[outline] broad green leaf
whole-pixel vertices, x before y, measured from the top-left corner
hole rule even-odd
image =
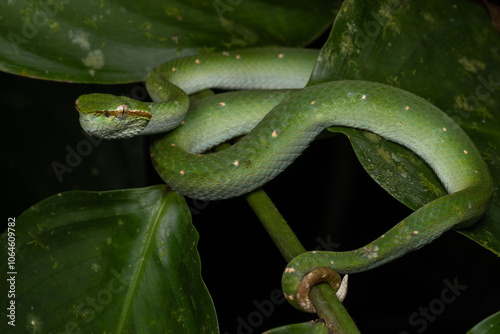
[[[485,319],[468,331],[467,334],[494,334],[500,332],[500,312],[498,312],[494,314]]]
[[[365,169],[375,181],[383,186],[386,191],[392,194],[396,194],[398,199],[410,208],[417,208],[424,205],[438,197],[446,194],[446,190],[442,186],[437,177],[429,166],[415,154],[411,151],[405,149],[401,149],[401,145],[385,140],[380,136],[371,132],[355,129],[339,127],[333,127],[328,129],[333,132],[344,133],[349,139],[353,147],[358,158],[362,163]]]
[[[199,256],[196,248],[198,235],[191,223],[190,215],[183,197],[174,192],[167,191],[165,185],[140,189],[100,192],[73,191],[56,195],[33,206],[16,219],[14,224],[0,239],[2,251],[6,254],[9,246],[8,241],[15,242],[15,260],[8,270],[7,256],[2,257],[0,267],[7,271],[15,286],[5,279],[0,284],[3,291],[15,290],[15,296],[2,295],[2,306],[15,301],[15,326],[20,332],[39,333],[218,333],[217,319],[211,298],[201,278]],[[1,333],[11,333],[13,328],[5,321],[11,310],[2,309]]]
[[[39,78],[74,82],[115,83],[142,81],[153,67],[172,58],[212,49],[231,49],[265,45],[302,46],[309,43],[325,29],[333,20],[339,1],[314,0],[305,2],[301,1],[214,0],[209,1],[193,0],[189,1],[171,0],[167,1],[149,0],[142,1],[124,0],[10,0],[0,3],[0,70],[10,73]]]
[[[329,38],[322,50],[309,85],[328,81],[348,79],[374,81],[402,88],[429,100],[451,116],[469,135],[475,142],[489,166],[497,186],[500,181],[499,143],[500,139],[500,95],[496,93],[500,88],[500,37],[494,29],[486,10],[482,7],[466,0],[450,2],[429,0],[420,2],[387,0],[367,1],[350,0],[344,3],[335,21]],[[341,129],[342,133],[348,135],[363,166],[372,177],[393,196],[411,208],[416,209],[444,193],[444,189],[427,165],[404,147],[390,143],[376,135],[352,129]],[[500,198],[495,194],[490,210],[482,220],[473,227],[460,232],[492,251],[500,255]]]
[[[328,334],[329,330],[325,323],[321,321],[312,321],[310,322],[288,325],[272,329],[265,332],[264,334]]]

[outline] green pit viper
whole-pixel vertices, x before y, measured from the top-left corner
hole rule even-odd
[[[305,88],[318,57],[317,50],[282,48],[259,48],[235,51],[203,54],[175,59],[152,69],[146,80],[146,88],[154,102],[140,102],[129,98],[102,94],[82,95],[76,102],[82,127],[90,134],[105,138],[123,138],[175,130],[154,139],[151,145],[151,157],[156,170],[167,184],[180,193],[196,199],[215,200],[230,198],[250,192],[274,178],[291,164],[320,132],[331,125],[368,130],[411,149],[430,165],[449,193],[423,206],[377,239],[360,249],[344,252],[307,252],[293,259],[285,269],[282,280],[284,294],[295,307],[315,312],[308,298],[310,283],[306,278],[317,268],[330,268],[341,273],[361,272],[391,261],[430,242],[451,228],[463,228],[474,224],[487,210],[493,191],[493,182],[487,166],[473,143],[465,133],[451,118],[427,101],[404,90],[374,82],[354,81],[327,82]],[[190,106],[189,95],[210,88],[244,91],[219,94],[200,99]],[[200,154],[216,144],[244,134],[243,138],[231,147],[216,153]]]

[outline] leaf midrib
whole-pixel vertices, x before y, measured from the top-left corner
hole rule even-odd
[[[117,330],[117,334],[124,333],[130,318],[133,311],[134,299],[140,287],[141,278],[144,274],[148,259],[153,250],[154,244],[153,240],[155,239],[158,228],[161,222],[161,217],[166,209],[168,201],[166,195],[162,193],[161,200],[161,204],[160,206],[153,216],[152,221],[154,222],[152,227],[147,234],[146,245],[140,255],[140,265],[135,269],[132,277],[128,284],[130,286],[122,304],[122,310],[118,318]]]

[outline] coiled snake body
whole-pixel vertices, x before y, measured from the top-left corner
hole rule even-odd
[[[302,89],[307,83],[318,55],[316,50],[264,48],[209,54],[180,58],[161,65],[151,71],[146,81],[148,91],[155,103],[138,102],[128,98],[99,94],[82,95],[76,102],[82,126],[90,133],[107,139],[163,132],[178,126],[176,130],[154,140],[151,147],[152,161],[159,174],[172,188],[189,197],[210,200],[224,199],[244,194],[266,183],[284,170],[304,150],[320,131],[331,126],[342,126],[368,130],[411,149],[431,166],[449,193],[435,200],[416,211],[373,242],[359,249],[346,252],[310,252],[302,254],[291,261],[284,272],[282,282],[284,293],[293,305],[314,311],[307,302],[297,301],[297,289],[304,276],[316,268],[330,268],[341,273],[353,273],[367,270],[395,259],[430,242],[449,229],[467,227],[477,221],[487,210],[493,191],[492,178],[478,150],[466,134],[451,118],[427,101],[406,91],[379,83],[359,81],[340,81],[323,83]],[[194,104],[185,119],[189,104],[188,95],[207,88],[259,90],[222,94],[200,100]],[[208,148],[237,135],[248,133],[244,138],[228,149],[216,153],[200,155]],[[212,109],[208,117],[201,113],[203,109]]]

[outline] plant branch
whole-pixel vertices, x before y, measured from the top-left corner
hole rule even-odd
[[[260,220],[285,259],[288,262],[300,254],[306,251],[296,236],[278,210],[263,189],[259,188],[245,196],[247,201]],[[346,333],[360,333],[350,316],[329,285],[324,283],[313,286],[310,293],[310,298],[314,305],[320,318],[324,320],[332,333],[337,333],[341,334]]]

